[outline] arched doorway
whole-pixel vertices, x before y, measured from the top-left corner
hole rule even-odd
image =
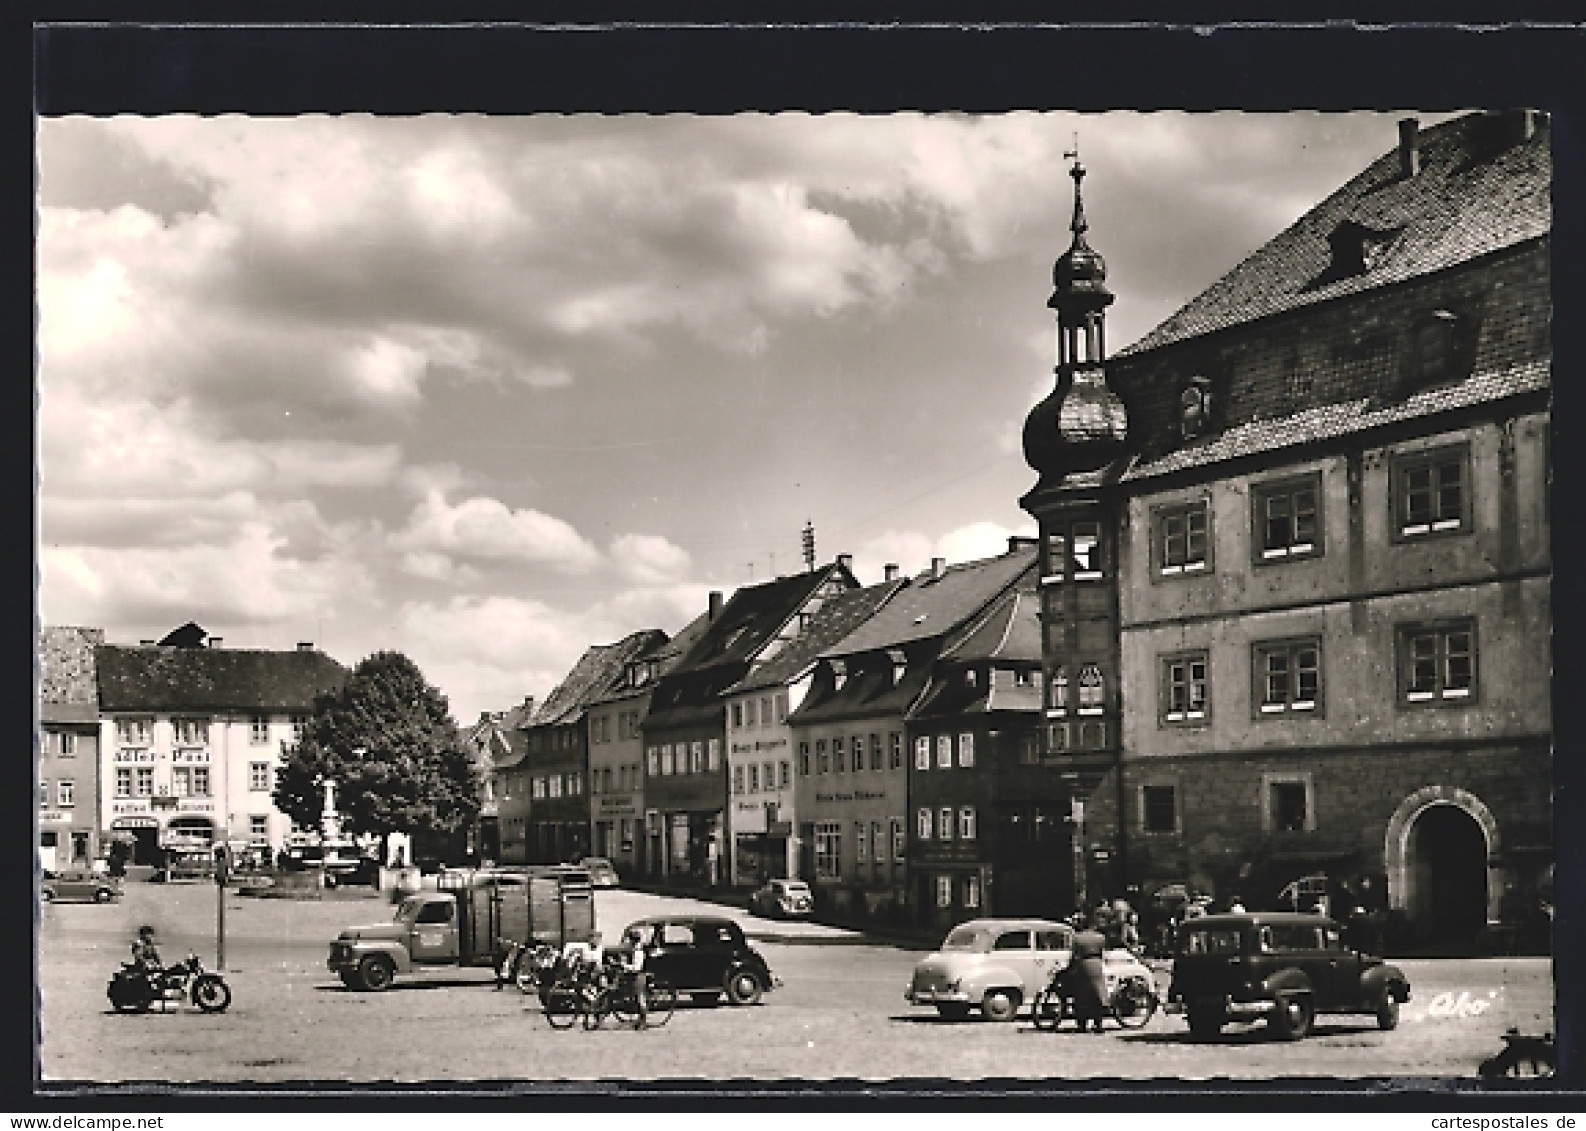
[[[1438,804],[1427,807],[1416,817],[1409,831],[1408,857],[1412,874],[1409,907],[1410,918],[1422,935],[1437,943],[1467,943],[1487,922],[1488,891],[1487,842],[1480,824],[1464,809],[1452,804]]]

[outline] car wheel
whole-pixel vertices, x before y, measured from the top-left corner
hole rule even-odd
[[[1005,1022],[1013,1020],[1020,1002],[1020,997],[1017,991],[1001,988],[988,991],[982,1002],[982,1016],[985,1020],[993,1022]]]
[[[726,982],[726,994],[729,1001],[735,1005],[743,1006],[756,1004],[760,1000],[763,990],[760,980],[751,970],[739,969],[729,973]]]
[[[1391,992],[1384,996],[1376,1011],[1376,1016],[1379,1029],[1386,1031],[1395,1029],[1398,1025],[1400,1013],[1400,1004]]]
[[[1271,1021],[1275,1035],[1281,1040],[1302,1040],[1310,1031],[1314,1015],[1313,1002],[1308,994],[1296,993],[1279,996],[1277,1011],[1272,1016]]]
[[[376,954],[365,957],[358,965],[359,982],[364,990],[374,992],[384,991],[389,987],[394,979],[394,964],[388,956]]]
[[[1227,1020],[1221,1009],[1214,1006],[1191,1006],[1188,1011],[1188,1021],[1191,1033],[1197,1038],[1204,1039],[1218,1036]]]
[[[941,1017],[950,1021],[961,1021],[968,1017],[971,1008],[966,1004],[962,1003],[937,1003],[936,1008]]]

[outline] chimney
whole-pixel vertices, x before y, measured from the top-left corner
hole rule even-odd
[[[898,579],[899,567],[897,563],[886,563],[884,566],[884,581],[892,582]]]
[[[1401,179],[1412,179],[1418,172],[1419,165],[1418,152],[1418,138],[1419,124],[1417,119],[1409,118],[1398,121],[1400,173]]]
[[[836,556],[836,561],[838,565],[851,574],[853,567],[853,558],[852,554],[846,553],[841,553]]]
[[[713,623],[720,615],[723,605],[723,593],[720,591],[710,591],[709,595],[708,612],[708,620]]]
[[[299,641],[296,645],[296,650],[300,652],[310,652],[314,650],[313,642],[309,641]]]
[[[931,560],[930,571],[932,579],[940,579],[945,573],[946,562],[945,558],[939,557],[933,557]]]
[[[1010,535],[1008,539],[1008,553],[1014,553],[1023,548],[1034,548],[1038,546],[1038,539],[1030,536],[1016,535]]]
[[[207,646],[211,648],[218,649],[223,647],[224,639],[223,637],[211,635],[207,639]]]

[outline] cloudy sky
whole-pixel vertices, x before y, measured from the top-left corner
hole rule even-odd
[[[137,642],[193,619],[234,647],[288,648],[309,639],[349,665],[378,648],[404,650],[449,697],[460,721],[549,691],[586,646],[650,626],[674,632],[706,606],[707,595],[800,568],[800,528],[813,521],[820,560],[848,551],[865,583],[891,561],[914,573],[936,554],[955,562],[998,552],[1009,533],[1034,530],[1016,501],[1034,482],[1017,442],[1024,414],[1052,385],[1051,261],[1067,247],[1072,195],[1063,152],[1080,139],[1091,242],[1109,262],[1111,347],[1133,341],[1396,142],[1395,114],[962,116],[63,118],[38,123],[40,615],[45,624],[100,625],[113,642]]]

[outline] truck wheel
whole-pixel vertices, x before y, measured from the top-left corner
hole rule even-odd
[[[1314,1015],[1313,1004],[1308,994],[1296,994],[1280,995],[1277,1009],[1271,1017],[1273,1032],[1280,1040],[1302,1040],[1310,1031]]]
[[[367,956],[358,964],[358,976],[362,989],[373,992],[383,991],[389,987],[394,979],[395,968],[392,960],[388,956],[376,954]]]
[[[1188,1022],[1192,1035],[1200,1039],[1208,1039],[1219,1035],[1226,1020],[1222,1009],[1212,1006],[1192,1007],[1188,1011]]]
[[[1385,994],[1376,1011],[1376,1016],[1379,1029],[1386,1031],[1395,1029],[1398,1025],[1400,1013],[1400,1006],[1398,1000],[1390,993]]]
[[[729,1002],[734,1005],[744,1006],[756,1004],[761,999],[762,987],[759,979],[751,970],[740,969],[732,972],[728,975],[725,988]]]
[[[1014,990],[999,988],[987,991],[981,1006],[983,1019],[992,1022],[1006,1022],[1014,1019],[1020,1000],[1019,994]]]

